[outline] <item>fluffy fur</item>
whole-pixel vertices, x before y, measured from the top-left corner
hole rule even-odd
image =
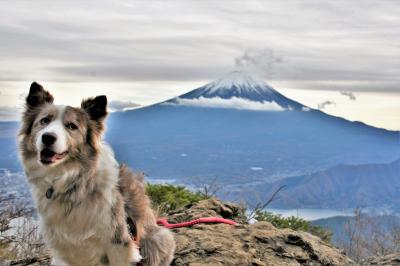
[[[106,114],[107,99],[104,95],[82,101],[81,108],[66,106],[57,106],[53,104],[53,96],[37,83],[32,83],[26,102],[26,108],[23,116],[19,142],[22,160],[40,216],[42,233],[55,260],[54,265],[108,265],[117,266],[134,265],[141,260],[144,265],[169,265],[172,260],[175,247],[173,236],[168,230],[157,226],[154,214],[150,206],[150,200],[146,195],[142,177],[135,175],[126,167],[118,164],[110,147],[101,140]]]

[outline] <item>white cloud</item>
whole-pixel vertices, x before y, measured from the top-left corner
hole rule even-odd
[[[108,107],[111,112],[131,110],[139,107],[140,105],[130,101],[125,101],[113,100],[115,101],[111,101],[108,103]]]
[[[246,50],[242,56],[235,58],[235,66],[239,68],[244,69],[250,72],[254,72],[258,74],[263,77],[270,78],[274,75],[274,68],[277,64],[285,62],[282,56],[276,54],[272,49],[265,48],[263,49],[256,49]]]
[[[176,104],[185,106],[206,107],[216,108],[233,109],[245,110],[262,111],[282,111],[286,110],[274,102],[258,102],[236,97],[233,97],[229,99],[225,99],[218,97],[210,98],[198,97],[200,98],[192,99],[176,98],[176,103],[169,102],[163,103],[169,105],[176,105]]]

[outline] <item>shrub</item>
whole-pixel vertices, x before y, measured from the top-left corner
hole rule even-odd
[[[319,226],[312,225],[309,221],[303,219],[295,216],[285,217],[279,214],[274,214],[267,211],[257,210],[254,219],[258,221],[265,221],[269,222],[273,225],[278,228],[289,228],[297,231],[301,231],[308,232],[321,238],[324,242],[330,243],[332,236],[332,232]]]
[[[148,195],[151,199],[153,206],[153,208],[157,209],[162,214],[166,213],[172,210],[175,210],[188,204],[194,203],[206,198],[208,197],[199,192],[193,192],[189,190],[183,186],[176,186],[168,184],[149,184],[149,182],[146,186],[146,190]]]

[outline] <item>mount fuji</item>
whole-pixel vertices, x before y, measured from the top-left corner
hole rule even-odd
[[[290,176],[296,176],[326,169],[341,164],[387,163],[400,158],[399,132],[376,128],[360,122],[353,122],[312,109],[286,97],[261,80],[243,72],[235,71],[202,87],[158,104],[134,110],[112,114],[109,119],[107,139],[113,146],[119,159],[138,169],[143,170],[150,178],[167,180],[192,185],[197,182],[206,183],[217,178],[228,192],[237,191],[250,184],[270,182]]]
[[[227,108],[271,111],[294,110],[307,110],[308,108],[299,103],[287,98],[278,92],[261,80],[256,78],[248,73],[239,71],[234,71],[204,86],[172,99],[166,102],[184,105]]]

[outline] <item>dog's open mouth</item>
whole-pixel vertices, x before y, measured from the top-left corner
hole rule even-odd
[[[41,163],[46,164],[51,164],[62,159],[66,157],[68,153],[68,151],[66,151],[62,153],[56,153],[50,149],[48,148],[44,148],[40,153],[40,159]]]

